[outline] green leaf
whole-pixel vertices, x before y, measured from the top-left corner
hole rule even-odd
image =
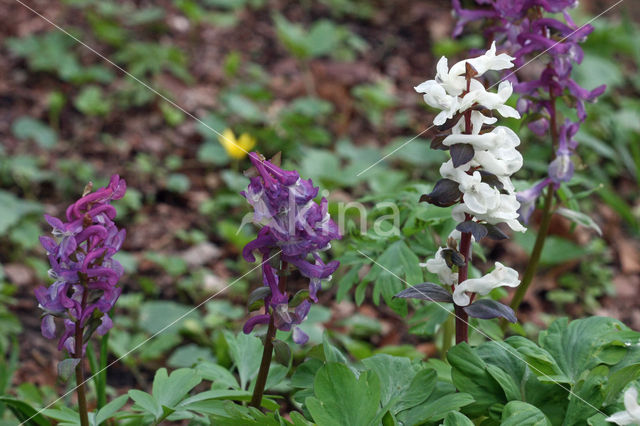
[[[404,241],[400,240],[390,245],[381,255],[363,280],[367,282],[374,281],[374,293],[380,292],[385,300],[385,303],[401,315],[407,315],[407,306],[406,301],[392,298],[397,294],[406,288],[408,284],[413,285],[423,282],[423,273],[419,265],[420,261],[413,251],[408,247]]]
[[[42,410],[44,415],[60,421],[61,422],[56,423],[61,426],[80,426],[80,418],[79,413],[72,409],[64,406],[59,407],[61,408],[49,409]]]
[[[280,14],[275,14],[273,18],[275,25],[277,36],[288,51],[294,56],[301,59],[304,59],[311,56],[311,48],[305,43],[307,35],[301,26],[290,22]]]
[[[507,340],[509,345],[517,349],[534,373],[539,376],[547,376],[551,377],[556,381],[567,383],[570,379],[564,376],[552,355],[544,349],[539,347],[533,342],[521,336],[512,336]]]
[[[318,371],[314,383],[314,389],[315,397],[306,398],[306,403],[313,419],[319,426],[347,425],[354,426],[370,426],[377,415],[380,402],[380,382],[377,375],[371,371],[362,372],[357,379],[351,370],[343,364],[335,363],[328,363]]]
[[[54,147],[57,141],[57,133],[45,124],[38,120],[27,116],[23,116],[15,120],[12,125],[12,131],[15,137],[19,139],[33,139],[41,148],[50,149]]]
[[[576,223],[596,231],[598,235],[602,236],[602,231],[598,224],[590,217],[584,213],[569,209],[561,207],[556,210],[557,213],[563,216]]]
[[[174,334],[178,333],[182,325],[187,320],[198,320],[198,313],[189,306],[183,305],[170,301],[150,301],[144,303],[140,309],[139,325],[142,329],[151,334],[155,334],[159,332]]]
[[[606,387],[606,396],[605,403],[608,405],[614,403],[618,398],[625,387],[631,382],[640,378],[640,363],[629,365],[610,373]]]
[[[152,392],[154,398],[160,405],[168,407],[174,407],[196,386],[203,380],[193,369],[183,368],[175,370],[168,376],[166,368],[162,368],[157,371],[153,381]]]
[[[99,410],[96,414],[95,421],[96,425],[99,425],[106,420],[110,418],[127,403],[129,397],[126,393],[114,399]]]
[[[241,388],[246,389],[248,384],[252,378],[256,376],[259,368],[263,346],[261,340],[255,336],[242,333],[235,335],[229,331],[225,331],[224,335],[229,347],[229,353],[238,371],[240,379]]]
[[[541,332],[539,336],[539,344],[553,356],[561,370],[574,385],[584,371],[589,370],[600,364],[612,365],[620,361],[626,355],[626,349],[617,337],[617,333],[627,328],[622,323],[612,318],[598,317],[590,317],[584,319],[574,320],[570,324],[566,318],[559,319],[552,323],[548,330]]]
[[[188,191],[191,185],[190,181],[187,175],[180,173],[173,173],[168,176],[166,184],[167,190],[181,194],[182,194]]]
[[[443,426],[474,426],[473,422],[468,418],[464,415],[458,412],[451,412],[447,414],[444,420]]]
[[[291,383],[292,387],[308,389],[306,388],[312,388],[313,386],[314,379],[319,369],[323,366],[323,362],[320,360],[315,358],[311,358],[306,361],[298,366],[291,377]]]
[[[487,365],[487,371],[501,386],[508,400],[520,400],[525,401],[541,409],[549,419],[560,419],[564,417],[567,403],[568,386],[550,382],[541,382],[536,374],[531,373],[536,364],[533,364],[516,349],[518,339],[527,340],[520,337],[512,337],[503,342],[493,341],[484,343],[475,348],[475,352]],[[532,346],[537,346],[531,342]]]
[[[167,361],[167,365],[174,368],[187,367],[193,367],[201,362],[210,361],[215,361],[215,359],[211,352],[210,348],[205,347],[195,344],[188,344],[180,347],[173,352]]]
[[[460,392],[466,392],[472,395],[476,402],[471,406],[467,407],[466,411],[469,415],[478,416],[487,412],[488,408],[494,404],[505,403],[506,401],[505,393],[500,385],[491,375],[487,370],[487,364],[473,352],[468,344],[464,343],[455,346],[450,349],[447,354],[447,358],[452,367],[452,377],[453,383]]]
[[[534,406],[525,402],[517,401],[512,401],[505,405],[502,414],[502,420],[499,426],[551,426],[551,423],[544,413]]]
[[[215,388],[224,388],[239,389],[238,383],[234,375],[222,366],[209,362],[205,362],[197,365],[196,370],[201,377],[206,380],[212,381]]]
[[[398,420],[407,426],[420,425],[427,421],[435,422],[444,418],[452,411],[459,411],[461,407],[469,406],[475,399],[467,393],[459,392],[455,394],[453,388],[450,393],[436,392],[432,393],[425,403],[419,405],[411,409],[399,413]]]
[[[339,349],[332,345],[329,340],[328,333],[325,332],[323,335],[323,341],[322,345],[323,348],[324,358],[326,362],[339,362],[345,364],[349,363],[346,358]]]
[[[30,426],[51,426],[51,424],[43,415],[38,413],[39,412],[26,402],[6,396],[0,396],[0,404],[6,405],[20,422],[26,422],[25,425]]]
[[[163,410],[160,404],[155,400],[153,396],[145,392],[139,390],[133,389],[134,390],[129,390],[128,394],[138,407],[149,413],[153,415],[154,419],[158,419],[163,415]]]
[[[413,388],[410,393],[409,390],[420,368],[408,358],[402,357],[396,357],[385,354],[377,354],[372,357],[364,359],[362,363],[368,370],[375,371],[381,383],[381,400],[382,406],[392,411],[394,414],[403,409],[409,408],[427,399],[436,381],[436,373],[432,370],[428,370],[425,377],[421,376],[420,385],[425,387],[418,390]],[[416,394],[412,391],[418,391]]]
[[[287,343],[283,341],[278,339],[274,339],[273,343],[275,354],[275,360],[283,366],[288,367],[291,361],[292,357],[291,349]]]
[[[6,191],[0,190],[0,235],[4,235],[7,231],[14,226],[25,216],[31,214],[40,214],[42,211],[42,207],[40,204],[30,201],[22,200],[11,193]]]
[[[112,101],[105,96],[103,90],[98,86],[85,86],[76,97],[74,101],[74,104],[77,109],[84,114],[92,116],[103,116],[109,113],[112,107]]]
[[[265,116],[258,106],[251,100],[241,95],[233,93],[228,93],[220,97],[232,114],[236,115],[249,122],[258,123],[264,120]]]
[[[573,425],[581,425],[585,424],[587,419],[598,412],[605,398],[605,386],[607,381],[608,367],[601,365],[588,372],[584,371],[583,376],[573,388],[572,392],[569,396],[569,403],[563,424],[568,426]]]

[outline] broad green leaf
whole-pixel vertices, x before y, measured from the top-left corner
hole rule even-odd
[[[197,372],[203,379],[211,381],[214,388],[225,388],[238,389],[239,387],[237,380],[234,375],[225,368],[217,364],[210,362],[204,362],[197,365],[195,368]]]
[[[443,395],[439,392],[431,394],[426,402],[408,410],[399,413],[397,417],[400,422],[407,426],[421,425],[426,421],[434,422],[443,419],[452,411],[458,411],[463,407],[468,406],[473,403],[474,399],[470,394],[461,392],[457,393],[447,393]]]
[[[425,386],[421,389],[417,389],[414,385],[413,381],[419,372],[421,372],[419,367],[408,358],[402,357],[396,357],[384,354],[378,354],[362,361],[363,365],[369,370],[376,372],[381,382],[381,400],[382,406],[390,410],[394,414],[402,410],[414,406],[428,398],[436,379],[435,371],[429,370],[425,376],[421,376],[418,382],[420,386]]]
[[[96,412],[95,421],[96,425],[100,425],[104,421],[110,418],[127,403],[129,397],[126,393],[114,399]]]
[[[241,388],[246,390],[248,384],[251,380],[257,374],[260,364],[263,348],[261,340],[255,336],[242,333],[235,335],[231,332],[225,330],[224,335],[229,347],[229,353],[238,371]]]
[[[133,389],[128,392],[129,397],[142,409],[153,415],[155,419],[159,419],[163,415],[163,410],[160,404],[155,400],[153,396],[145,392]]]
[[[600,365],[592,370],[583,372],[583,376],[573,388],[569,398],[569,403],[563,424],[567,426],[576,425],[583,425],[589,417],[597,413],[605,398],[605,386],[607,381],[608,369],[605,365]]]
[[[50,426],[51,424],[44,416],[43,414],[39,414],[37,410],[27,403],[18,399],[6,396],[0,396],[0,404],[6,405],[20,422],[26,422],[25,426]]]
[[[160,332],[174,334],[179,332],[182,325],[187,319],[198,320],[198,313],[192,310],[191,306],[182,305],[172,301],[150,301],[144,303],[140,310],[139,324],[142,329],[151,334],[155,334]]]
[[[468,344],[464,343],[455,346],[448,351],[447,358],[452,367],[452,375],[453,383],[460,392],[466,392],[472,395],[475,401],[472,405],[466,408],[465,412],[472,416],[478,416],[484,414],[491,405],[498,403],[505,403],[506,399],[505,394],[500,385],[488,372],[486,363],[476,355]]]
[[[291,385],[297,388],[312,388],[313,386],[314,379],[319,369],[323,366],[323,362],[320,360],[315,358],[311,358],[306,361],[298,366],[291,377]]]
[[[508,400],[520,400],[531,404],[541,409],[549,419],[560,419],[564,417],[567,403],[567,393],[569,389],[569,385],[561,385],[551,382],[541,382],[537,374],[531,373],[536,361],[532,363],[517,350],[518,346],[523,347],[522,341],[527,341],[523,338],[515,335],[504,342],[493,341],[484,343],[475,349],[476,354],[487,364],[487,370],[491,375],[501,386]],[[548,358],[555,363],[551,356],[547,354]],[[532,341],[532,347],[537,347]]]
[[[378,413],[380,401],[380,382],[375,372],[369,371],[361,372],[359,379],[355,377],[353,372],[343,364],[335,363],[328,363],[318,371],[314,383],[314,389],[315,397],[307,398],[306,403],[314,421],[320,426],[348,425],[353,426],[370,426]]]
[[[558,382],[565,383],[569,383],[569,378],[563,374],[552,355],[544,349],[540,347],[530,340],[520,336],[513,336],[506,340],[509,345],[517,349],[518,353],[524,358],[524,360],[531,369],[533,373],[539,376],[547,376]]]
[[[407,387],[399,397],[395,407],[396,412],[411,408],[420,404],[430,397],[437,384],[437,375],[436,371],[430,368],[426,368],[419,371],[413,378],[408,388]]]
[[[168,376],[166,368],[162,368],[157,371],[153,381],[152,392],[154,398],[160,405],[168,407],[173,407],[179,402],[196,386],[203,380],[193,369],[187,368],[182,368],[175,370]]]
[[[386,304],[400,314],[407,315],[407,305],[405,300],[394,299],[395,295],[406,288],[409,285],[415,285],[423,282],[423,275],[422,270],[419,265],[420,261],[413,251],[408,247],[404,241],[399,240],[389,246],[376,261],[368,274],[364,277],[363,281],[374,281],[374,293],[382,294]]]
[[[9,229],[17,224],[20,220],[23,217],[30,214],[40,214],[42,211],[42,206],[39,204],[34,202],[21,199],[9,192],[0,190],[0,235],[4,235]]]
[[[505,405],[502,414],[502,420],[499,426],[551,426],[551,422],[549,420],[540,409],[528,403],[519,401],[512,401]]]
[[[326,331],[323,335],[323,342],[322,346],[323,348],[324,358],[326,362],[339,362],[345,364],[349,363],[346,358],[338,348],[331,344],[329,340],[328,334]]]
[[[451,412],[447,414],[444,420],[443,426],[474,426],[473,422],[468,418],[462,414],[458,412]]]
[[[52,409],[47,409],[43,410],[43,414],[48,417],[52,418],[59,421],[57,424],[67,426],[80,425],[80,417],[78,412],[68,407],[63,406],[58,408]]]
[[[612,372],[609,376],[606,386],[606,396],[605,403],[608,405],[614,403],[618,398],[622,392],[623,389],[631,382],[640,378],[640,363],[626,366],[618,370]]]
[[[541,332],[539,336],[540,346],[545,349],[553,356],[561,370],[569,379],[571,383],[576,383],[584,371],[589,370],[600,364],[612,365],[620,361],[626,354],[626,348],[617,338],[617,333],[627,328],[622,323],[615,319],[602,317],[590,317],[584,319],[574,320],[570,324],[566,318],[559,319],[552,323],[548,330]]]
[[[211,352],[210,348],[200,346],[196,344],[189,344],[180,347],[173,352],[167,361],[168,367],[177,368],[185,367],[190,368],[195,366],[199,363],[208,361],[213,362],[215,359]]]
[[[91,116],[102,116],[106,115],[111,111],[112,105],[112,100],[106,97],[102,89],[98,86],[85,86],[76,97],[74,100],[74,105],[81,113]]]

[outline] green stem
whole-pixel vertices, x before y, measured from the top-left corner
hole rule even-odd
[[[442,346],[441,355],[443,360],[446,359],[446,355],[448,351],[451,347],[455,329],[454,324],[454,316],[450,314],[447,318],[443,324],[442,342]]]
[[[546,189],[547,191],[543,206],[542,217],[535,244],[520,285],[517,289],[511,303],[511,307],[516,313],[526,293],[534,278],[539,262],[548,232],[552,214],[552,208],[555,189],[554,184],[549,184]],[[550,112],[550,131],[552,146],[553,153],[557,147],[559,138],[557,121],[556,98],[550,88],[549,90],[550,104],[549,114]],[[506,329],[507,322],[503,320],[502,325],[503,330]]]
[[[107,380],[106,372],[108,353],[108,347],[109,331],[101,338],[100,345],[100,356],[99,360],[100,362],[99,366],[98,375],[100,379],[100,386],[97,390],[97,409],[103,408],[106,404],[106,378]]]
[[[75,354],[81,361],[75,366],[76,382],[76,390],[78,398],[78,407],[81,426],[89,426],[87,405],[84,375],[82,351],[83,345],[83,328],[81,325],[81,320],[76,321],[75,346]]]
[[[516,313],[527,291],[533,280],[537,269],[548,232],[552,214],[552,208],[554,193],[553,185],[550,185],[546,188],[547,192],[544,202],[541,221],[533,250],[523,276],[521,283],[518,287],[511,302],[511,307]]]
[[[101,386],[100,381],[100,376],[97,374],[99,370],[99,366],[95,351],[92,345],[88,343],[86,351],[86,355],[89,362],[91,377],[93,380],[96,391],[96,395],[98,393]]]

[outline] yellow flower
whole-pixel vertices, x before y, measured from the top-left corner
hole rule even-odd
[[[227,128],[218,139],[221,144],[224,148],[229,156],[234,159],[239,160],[245,157],[248,153],[256,144],[255,138],[244,132],[237,140],[231,128]]]

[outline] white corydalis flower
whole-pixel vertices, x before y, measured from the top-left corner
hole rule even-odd
[[[428,271],[437,275],[441,283],[447,285],[453,285],[457,284],[458,278],[458,274],[453,272],[447,265],[445,260],[442,255],[442,248],[439,248],[435,255],[433,259],[429,259],[426,263],[421,263],[420,266],[422,267],[426,267]]]
[[[495,288],[503,286],[514,287],[518,286],[520,283],[518,272],[511,268],[504,266],[501,262],[496,262],[494,270],[480,278],[468,279],[456,286],[453,295],[453,299],[457,306],[468,306],[470,302],[470,297],[466,292],[478,293],[476,294],[485,295]]]
[[[634,387],[631,387],[625,391],[624,396],[625,411],[618,412],[605,419],[606,421],[614,423],[618,425],[640,425],[640,406],[637,401],[638,393]]]
[[[418,93],[424,93],[423,98],[428,105],[434,108],[443,110],[435,117],[434,122],[435,125],[441,125],[445,123],[447,119],[452,118],[460,108],[460,99],[457,97],[451,96],[446,93],[445,89],[434,80],[430,80],[422,83],[414,88]]]
[[[504,53],[496,55],[496,45],[494,41],[491,47],[485,54],[478,57],[461,61],[448,68],[448,61],[446,57],[441,57],[436,67],[437,71],[435,81],[444,88],[449,95],[454,96],[459,96],[467,89],[467,82],[465,76],[467,63],[473,67],[477,73],[477,76],[481,76],[486,72],[492,70],[497,71],[513,67],[514,58]],[[483,87],[478,80],[471,80],[471,89],[474,90]]]
[[[503,81],[499,84],[497,93],[489,92],[482,85],[476,86],[465,95],[460,102],[460,111],[464,111],[466,110],[476,103],[483,106],[488,109],[495,110],[501,114],[504,118],[521,118],[517,110],[511,106],[505,105],[505,103],[513,93],[513,88],[510,82],[506,81]]]

